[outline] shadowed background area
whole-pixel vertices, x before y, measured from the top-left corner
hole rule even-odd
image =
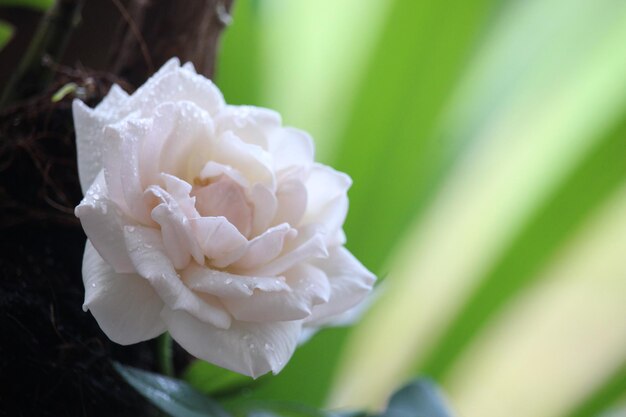
[[[434,0],[300,0],[237,0],[221,46],[215,79],[229,103],[261,105],[279,110],[287,124],[310,131],[316,140],[318,159],[352,175],[351,208],[346,224],[349,249],[382,279],[374,305],[354,327],[324,330],[299,349],[281,375],[264,377],[245,389],[245,398],[294,401],[333,408],[380,407],[391,391],[414,375],[429,375],[440,383],[461,417],[602,417],[626,414],[626,82],[626,3],[613,0],[483,0],[439,2]],[[102,31],[103,44],[120,18],[113,1],[89,1],[63,61],[101,70],[105,66],[104,45],[85,44],[80,31]],[[0,43],[12,22],[15,36],[0,53],[0,77],[5,82],[40,14],[40,9],[13,8],[1,10]],[[198,361],[185,370],[185,378],[204,392],[226,392],[240,381],[235,376]]]

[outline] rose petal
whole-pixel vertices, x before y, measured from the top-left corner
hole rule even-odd
[[[258,277],[237,275],[222,271],[211,269],[194,264],[192,264],[182,272],[183,279],[190,289],[214,295],[219,297],[232,298],[246,298],[251,297],[255,289],[264,292],[291,291],[283,277]]]
[[[195,68],[193,63],[189,61],[190,62],[186,62],[182,67],[183,69],[191,72],[195,74],[196,72]],[[173,57],[172,59],[174,59]]]
[[[330,288],[327,277],[321,270],[310,265],[301,264],[285,272],[285,279],[292,291],[274,292],[267,292],[257,291],[247,300],[229,299],[222,299],[222,302],[235,319],[250,322],[260,322],[287,321],[303,319],[309,316],[314,305],[328,301],[330,294]]]
[[[243,188],[249,188],[249,183],[247,179],[241,175],[238,171],[227,165],[225,165],[212,161],[208,161],[204,166],[200,173],[200,179],[204,180],[207,179],[212,179],[220,176],[225,175],[232,180],[238,184]]]
[[[281,126],[281,117],[277,112],[263,108],[251,106],[226,106],[219,114],[216,119],[216,123],[218,127],[218,132],[232,131],[236,135],[248,143],[260,146],[266,150],[268,147],[269,134]]]
[[[274,193],[265,186],[261,184],[255,184],[250,191],[249,199],[253,206],[252,230],[250,235],[255,236],[266,230],[269,226],[276,213],[278,203]]]
[[[252,226],[252,209],[247,200],[243,189],[235,182],[226,177],[220,177],[217,181],[208,185],[200,187],[194,187],[193,194],[196,198],[196,207],[199,213],[205,217],[215,217],[220,216],[225,217],[245,236],[249,236]]]
[[[241,258],[232,264],[233,267],[243,269],[252,269],[264,264],[272,260],[282,252],[284,245],[286,239],[293,238],[297,235],[297,231],[285,223],[269,229],[249,242],[247,250]]]
[[[101,148],[103,139],[102,130],[108,120],[98,115],[91,109],[79,100],[73,100],[73,116],[76,135],[76,140],[79,178],[81,186],[82,192],[85,193],[96,177],[102,168],[102,159]]]
[[[351,185],[351,181],[350,177],[329,167],[316,163],[311,171],[310,175],[305,184],[308,198],[306,211],[302,220],[301,224],[317,223],[324,225],[328,237],[330,238],[335,236],[337,230],[341,228],[347,214],[348,206],[347,191]]]
[[[161,313],[171,335],[182,347],[193,355],[199,358],[236,372],[250,376],[255,378],[270,371],[276,374],[282,369],[294,352],[301,329],[300,321],[263,323],[250,323],[233,321],[230,329],[226,330],[219,329],[198,320],[185,312],[173,311],[166,308]]]
[[[84,194],[102,168],[102,145],[104,140],[103,129],[107,124],[118,121],[111,114],[112,110],[119,106],[129,96],[117,85],[113,85],[109,92],[102,101],[95,109],[91,109],[79,100],[74,100],[73,105],[73,114],[76,138],[79,174],[79,179]]]
[[[82,272],[85,289],[85,301],[83,307],[85,311],[90,310],[101,328],[110,339],[117,343],[125,345],[131,344],[154,338],[165,331],[165,324],[159,316],[164,304],[147,281],[138,275],[134,274],[117,274],[88,241],[85,248]]]
[[[362,301],[371,290],[376,277],[369,271],[346,249],[342,247],[330,249],[328,258],[313,260],[312,264],[324,271],[329,281],[331,289],[331,293],[330,298],[327,303],[314,306],[312,315],[307,319],[307,323],[311,324],[321,321],[330,316],[342,313]]]
[[[274,224],[287,223],[293,226],[298,226],[305,212],[307,205],[307,189],[301,181],[296,179],[282,181],[278,187],[276,194],[277,204],[277,210],[273,222]]]
[[[161,135],[165,137],[159,141],[151,140],[156,144],[161,144],[161,146],[153,146],[146,155],[146,161],[153,165],[157,162],[156,170],[158,174],[164,172],[180,178],[185,178],[191,183],[214,151],[217,139],[214,124],[210,114],[191,102],[184,101],[177,103],[166,103],[158,107],[155,118],[154,131],[156,136]]]
[[[211,260],[211,263],[218,268],[222,268],[226,267],[241,257],[246,252],[248,241],[225,217],[200,217],[202,218],[190,219],[192,227],[196,234],[196,238],[204,255]]]
[[[117,111],[122,104],[129,98],[129,94],[124,91],[119,85],[113,84],[111,88],[107,94],[103,99],[94,109],[95,112],[100,115],[111,114]]]
[[[173,310],[184,310],[200,320],[226,330],[231,324],[231,316],[225,312],[217,300],[209,296],[201,298],[184,285],[166,254],[159,231],[144,227],[137,227],[125,227],[124,232],[130,257],[139,275],[147,279],[168,307]]]
[[[230,131],[227,131],[221,135],[212,156],[213,160],[219,163],[230,166],[234,168],[252,183],[261,183],[273,191],[275,188],[275,178],[274,173],[271,167],[271,156],[259,146],[247,143]]]
[[[139,222],[146,225],[153,225],[150,215],[150,210],[143,196],[144,188],[140,177],[139,156],[139,149],[144,136],[150,128],[151,122],[143,119],[132,119],[108,126],[104,129],[105,139],[103,146],[103,160],[105,179],[112,199],[130,216]]]
[[[195,207],[195,198],[191,196],[192,186],[187,182],[168,174],[162,173],[161,176],[165,185],[165,189],[170,196],[175,200],[184,215],[188,218],[196,218],[200,216]]]
[[[285,247],[282,254],[266,264],[260,267],[243,270],[248,274],[267,276],[277,276],[299,263],[308,260],[318,258],[323,258],[328,256],[323,234],[313,225],[310,227],[300,229],[297,237],[289,242]]]
[[[162,202],[153,209],[151,214],[154,221],[160,225],[163,242],[166,251],[176,269],[182,269],[186,267],[192,256],[197,263],[204,264],[204,256],[196,238],[195,234],[189,221],[178,202],[174,197],[158,186],[150,186],[147,191],[157,197]],[[181,193],[180,198],[185,199],[183,190],[177,190]],[[186,198],[190,198],[187,194]]]
[[[271,138],[269,144],[269,150],[272,155],[274,164],[274,168],[277,172],[294,166],[307,169],[312,165],[314,157],[314,145],[311,136],[307,133],[301,130],[293,128],[282,128],[274,133]]]
[[[129,114],[133,111],[139,109],[142,116],[148,115],[162,103],[188,101],[193,103],[211,114],[217,114],[224,105],[224,99],[218,88],[208,79],[189,70],[180,67],[178,62],[170,60],[166,65],[143,84],[124,104],[119,110],[119,114]]]
[[[117,273],[127,273],[136,272],[128,255],[123,234],[123,226],[128,224],[129,220],[120,215],[116,206],[109,198],[103,171],[101,171],[94,181],[81,202],[75,209],[75,214],[80,220],[86,234],[100,254],[113,268]]]

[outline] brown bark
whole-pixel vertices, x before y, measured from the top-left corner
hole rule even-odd
[[[232,0],[131,0],[126,10],[119,1],[114,0],[124,18],[116,40],[112,44],[111,68],[114,73],[136,86],[142,82],[171,57],[178,57],[182,62],[191,61],[199,72],[210,78],[213,76],[219,39],[222,29],[229,23]]]

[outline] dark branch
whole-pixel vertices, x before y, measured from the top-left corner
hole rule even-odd
[[[134,85],[139,85],[158,68],[170,58],[176,56],[184,62],[191,61],[199,72],[211,78],[213,74],[220,35],[225,26],[229,23],[232,0],[179,0],[175,1],[143,0],[131,0],[127,10],[121,8],[122,24],[117,39],[113,42],[111,64],[112,71]]]

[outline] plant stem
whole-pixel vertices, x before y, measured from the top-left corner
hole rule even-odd
[[[174,371],[172,349],[172,340],[170,334],[166,332],[157,338],[157,358],[159,366],[161,373],[167,376],[172,377],[174,376]]]

